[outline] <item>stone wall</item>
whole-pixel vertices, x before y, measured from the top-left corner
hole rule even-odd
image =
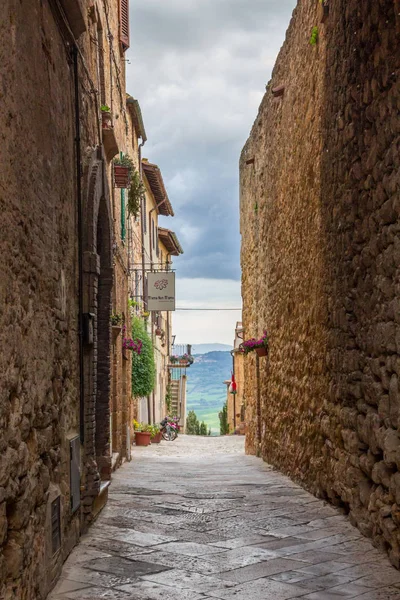
[[[315,0],[306,0],[298,4],[250,136],[241,155],[241,226],[245,338],[261,335],[265,327],[270,335],[270,357],[259,359],[259,379],[255,355],[245,357],[246,398],[248,423],[247,452],[259,454],[314,492],[345,508],[354,524],[377,545],[388,551],[392,563],[400,567],[400,454],[399,421],[400,399],[398,380],[400,374],[399,201],[399,177],[398,168],[400,91],[398,77],[400,54],[398,45],[400,2],[343,0],[329,3],[329,16],[321,23],[323,7]],[[314,26],[318,28],[317,44],[309,44]],[[274,88],[285,85],[282,96]]]
[[[110,431],[112,372],[110,367],[111,345],[110,313],[114,299],[116,309],[128,313],[128,274],[116,266],[118,249],[127,263],[127,251],[116,234],[120,216],[113,202],[112,157],[129,146],[124,75],[125,63],[118,42],[118,3],[111,3],[106,16],[103,1],[55,0],[5,0],[0,25],[0,96],[3,108],[0,151],[0,206],[3,230],[0,240],[0,473],[0,599],[42,600],[55,581],[65,558],[107,497],[101,482],[111,478]],[[122,368],[117,389],[117,409],[121,417],[120,447],[126,450],[126,424],[130,419],[126,398],[130,397],[130,371]],[[80,130],[82,222],[82,289],[79,284],[77,141],[76,116]],[[83,377],[80,377],[79,325],[80,290],[84,313],[93,315],[93,338],[84,326]],[[99,100],[112,106],[114,126],[109,132],[102,131]],[[72,508],[71,440],[76,440],[76,465],[80,469],[74,493],[79,503]],[[58,539],[52,539],[52,509],[59,500],[61,525]],[[76,96],[72,33],[78,39],[78,102]],[[119,287],[112,297],[114,282]],[[122,346],[118,353],[122,363]]]
[[[79,535],[79,512],[71,515],[69,485],[69,436],[79,434],[78,289],[75,187],[74,116],[71,69],[66,60],[65,49],[48,3],[11,1],[2,6],[0,63],[2,83],[0,96],[3,108],[0,151],[0,207],[2,223],[0,262],[0,561],[0,598],[25,600],[40,599],[54,570],[64,557],[59,553],[54,557],[47,534],[49,502],[55,497],[61,496],[62,536],[65,550],[76,542]],[[34,68],[35,61],[41,68]]]

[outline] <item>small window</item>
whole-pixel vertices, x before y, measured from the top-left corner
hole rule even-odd
[[[147,196],[143,195],[143,205],[142,203],[143,209],[143,216],[142,214],[144,232],[146,233],[147,231],[147,216],[146,201],[146,197]]]
[[[61,534],[60,511],[60,495],[51,503],[51,523],[52,545],[52,553],[53,555],[60,549],[61,545]]]

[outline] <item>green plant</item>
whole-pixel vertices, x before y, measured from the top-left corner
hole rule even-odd
[[[259,348],[264,347],[268,348],[268,335],[265,329],[263,335],[260,339],[251,338],[242,342],[239,347],[241,352],[247,355],[249,353]]]
[[[131,174],[131,182],[130,187],[128,193],[128,203],[127,201],[128,212],[136,218],[140,211],[141,202],[141,198],[145,192],[145,188],[138,171],[135,168]]]
[[[154,424],[154,425],[149,426],[150,428],[151,438],[153,438],[160,432],[160,428],[159,426]]]
[[[171,390],[171,386],[169,383],[166,389],[165,401],[168,414],[169,413],[171,412],[172,394]]]
[[[112,325],[115,326],[120,326],[122,323],[122,315],[119,313],[114,313],[114,311],[111,315],[110,320]]]
[[[198,419],[196,414],[192,409],[188,414],[186,421],[186,433],[189,435],[196,435],[199,424]]]
[[[220,426],[220,433],[221,435],[225,435],[229,433],[228,415],[227,412],[227,406],[226,402],[223,406],[222,410],[219,414]]]
[[[138,421],[134,420],[133,423],[134,431],[137,432],[148,432],[152,433],[153,429],[153,426],[142,422],[139,423]]]
[[[258,203],[256,202],[254,206],[254,210],[257,214],[258,210]]]
[[[134,397],[143,397],[147,396],[153,391],[155,383],[156,371],[153,346],[151,338],[147,332],[144,322],[138,317],[132,318],[132,339],[141,341],[142,345],[140,354],[132,353],[132,393]]]
[[[129,298],[128,303],[129,308],[133,310],[134,309],[140,307],[141,303],[132,299],[130,299]]]
[[[121,156],[114,159],[113,161],[114,165],[120,166],[128,168],[131,175],[132,175],[135,170],[134,161],[130,158],[128,154],[126,154]]]
[[[317,27],[316,26],[312,28],[311,36],[309,42],[312,45],[316,45],[318,41],[319,32]]]
[[[101,105],[101,112],[110,112],[111,110],[109,106],[104,104],[105,105]]]
[[[207,435],[207,426],[203,420],[200,425],[200,435],[205,436]]]

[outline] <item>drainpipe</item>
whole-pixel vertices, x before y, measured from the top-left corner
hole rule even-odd
[[[145,233],[144,224],[144,219],[147,217],[144,214],[144,200],[142,196],[141,203],[141,241],[142,249],[141,247],[142,263],[142,282],[143,300],[144,310],[147,310],[147,294],[145,290],[145,256],[144,237]],[[143,141],[139,145],[138,153],[139,155],[139,168],[140,180],[143,181],[142,156],[141,158],[142,151],[145,141],[141,140]]]
[[[80,440],[83,445],[85,435],[84,426],[84,408],[84,361],[83,338],[83,230],[82,207],[81,167],[80,130],[79,86],[78,75],[78,53],[77,46],[74,44],[73,52],[74,90],[75,112],[75,143],[76,165],[77,202],[78,250],[78,292],[79,314],[78,318],[79,340],[79,359],[80,393],[79,415],[80,425]]]
[[[234,431],[236,428],[236,394],[233,394],[233,408],[234,414],[233,418],[234,424]],[[232,370],[234,377],[235,375],[235,363],[234,350],[231,350],[230,353],[232,357]]]

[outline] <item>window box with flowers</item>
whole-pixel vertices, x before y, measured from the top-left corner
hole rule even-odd
[[[268,352],[268,336],[265,330],[263,335],[260,339],[252,338],[241,343],[240,347],[240,351],[246,355],[254,351],[261,357],[263,356],[267,356]]]
[[[110,320],[112,327],[112,334],[113,341],[114,343],[121,331],[123,318],[121,314],[117,313],[112,313]]]
[[[134,164],[132,160],[127,154],[119,158],[115,158],[113,162],[114,187],[119,188],[127,189],[130,185],[132,176],[135,170]]]

